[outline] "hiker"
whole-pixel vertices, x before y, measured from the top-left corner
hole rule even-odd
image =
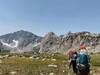
[[[77,53],[76,49],[70,48],[72,49],[69,49],[67,53],[69,57],[69,70],[71,67],[72,66],[74,74],[75,73],[77,72],[76,65]]]
[[[85,45],[81,45],[80,48],[80,49],[77,59],[77,75],[89,75],[89,71],[90,65],[89,66],[90,60],[90,58],[88,53],[86,49],[86,46]]]

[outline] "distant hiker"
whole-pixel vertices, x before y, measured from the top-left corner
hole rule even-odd
[[[90,64],[89,66],[90,61],[90,58],[88,53],[86,49],[86,46],[85,45],[81,45],[80,48],[80,49],[77,59],[77,75],[88,75],[89,73]]]
[[[70,48],[72,49],[69,49],[67,53],[69,57],[69,67],[70,69],[72,65],[73,71],[75,74],[77,71],[76,67],[76,63],[77,55],[78,55],[76,49]]]

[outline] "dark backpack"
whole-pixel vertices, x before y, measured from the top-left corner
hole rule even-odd
[[[89,61],[88,63],[89,58],[88,60],[88,55],[84,54],[80,54],[78,58],[79,59],[79,63],[84,65],[88,65]]]
[[[79,54],[78,58],[78,62],[77,60],[78,64],[77,65],[78,69],[83,70],[87,69],[89,65],[87,64],[89,64],[89,60],[88,55],[84,54]]]
[[[76,61],[78,55],[75,51],[75,53],[73,53],[72,57],[71,55],[71,60],[74,61]]]

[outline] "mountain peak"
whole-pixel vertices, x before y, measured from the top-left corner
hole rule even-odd
[[[18,51],[24,52],[25,51],[32,50],[33,49],[33,45],[39,43],[41,41],[41,37],[38,36],[30,32],[22,30],[12,33],[6,34],[2,36],[0,36],[1,43],[3,44],[3,49],[7,50],[5,48],[9,49],[11,51],[15,51],[13,50]],[[17,45],[17,46],[16,47],[16,45]]]
[[[57,35],[53,32],[49,32],[44,36],[47,37],[57,37]]]
[[[33,33],[28,31],[22,30],[20,30],[13,33],[28,33],[33,34]],[[34,33],[34,35],[35,35],[35,34]]]
[[[53,32],[49,32],[46,34],[51,35],[55,35],[55,33]]]

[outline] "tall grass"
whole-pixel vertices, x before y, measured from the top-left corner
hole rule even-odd
[[[15,72],[17,73],[13,75],[49,75],[50,73],[54,73],[54,75],[68,75],[70,72],[70,75],[73,75],[73,72],[72,71],[68,69],[67,56],[60,54],[47,54],[43,53],[45,54],[40,54],[38,55],[39,59],[32,59],[28,58],[32,55],[27,54],[29,55],[25,54],[25,58],[19,56],[21,56],[20,54],[18,55],[16,56],[17,55],[15,54],[11,55],[11,56],[15,56],[14,55],[17,57],[9,57],[5,59],[2,59],[2,63],[0,63],[0,74],[3,75],[11,75],[11,72]],[[98,54],[94,55],[91,56],[91,61],[92,65],[91,63],[92,68],[95,68],[97,70],[96,68],[100,68],[100,55]],[[57,67],[49,67],[47,66],[51,64],[52,65],[57,65]],[[56,61],[51,60],[53,59],[56,59]],[[45,58],[44,62],[42,59],[44,59]],[[100,71],[98,71],[99,72],[100,74]]]

